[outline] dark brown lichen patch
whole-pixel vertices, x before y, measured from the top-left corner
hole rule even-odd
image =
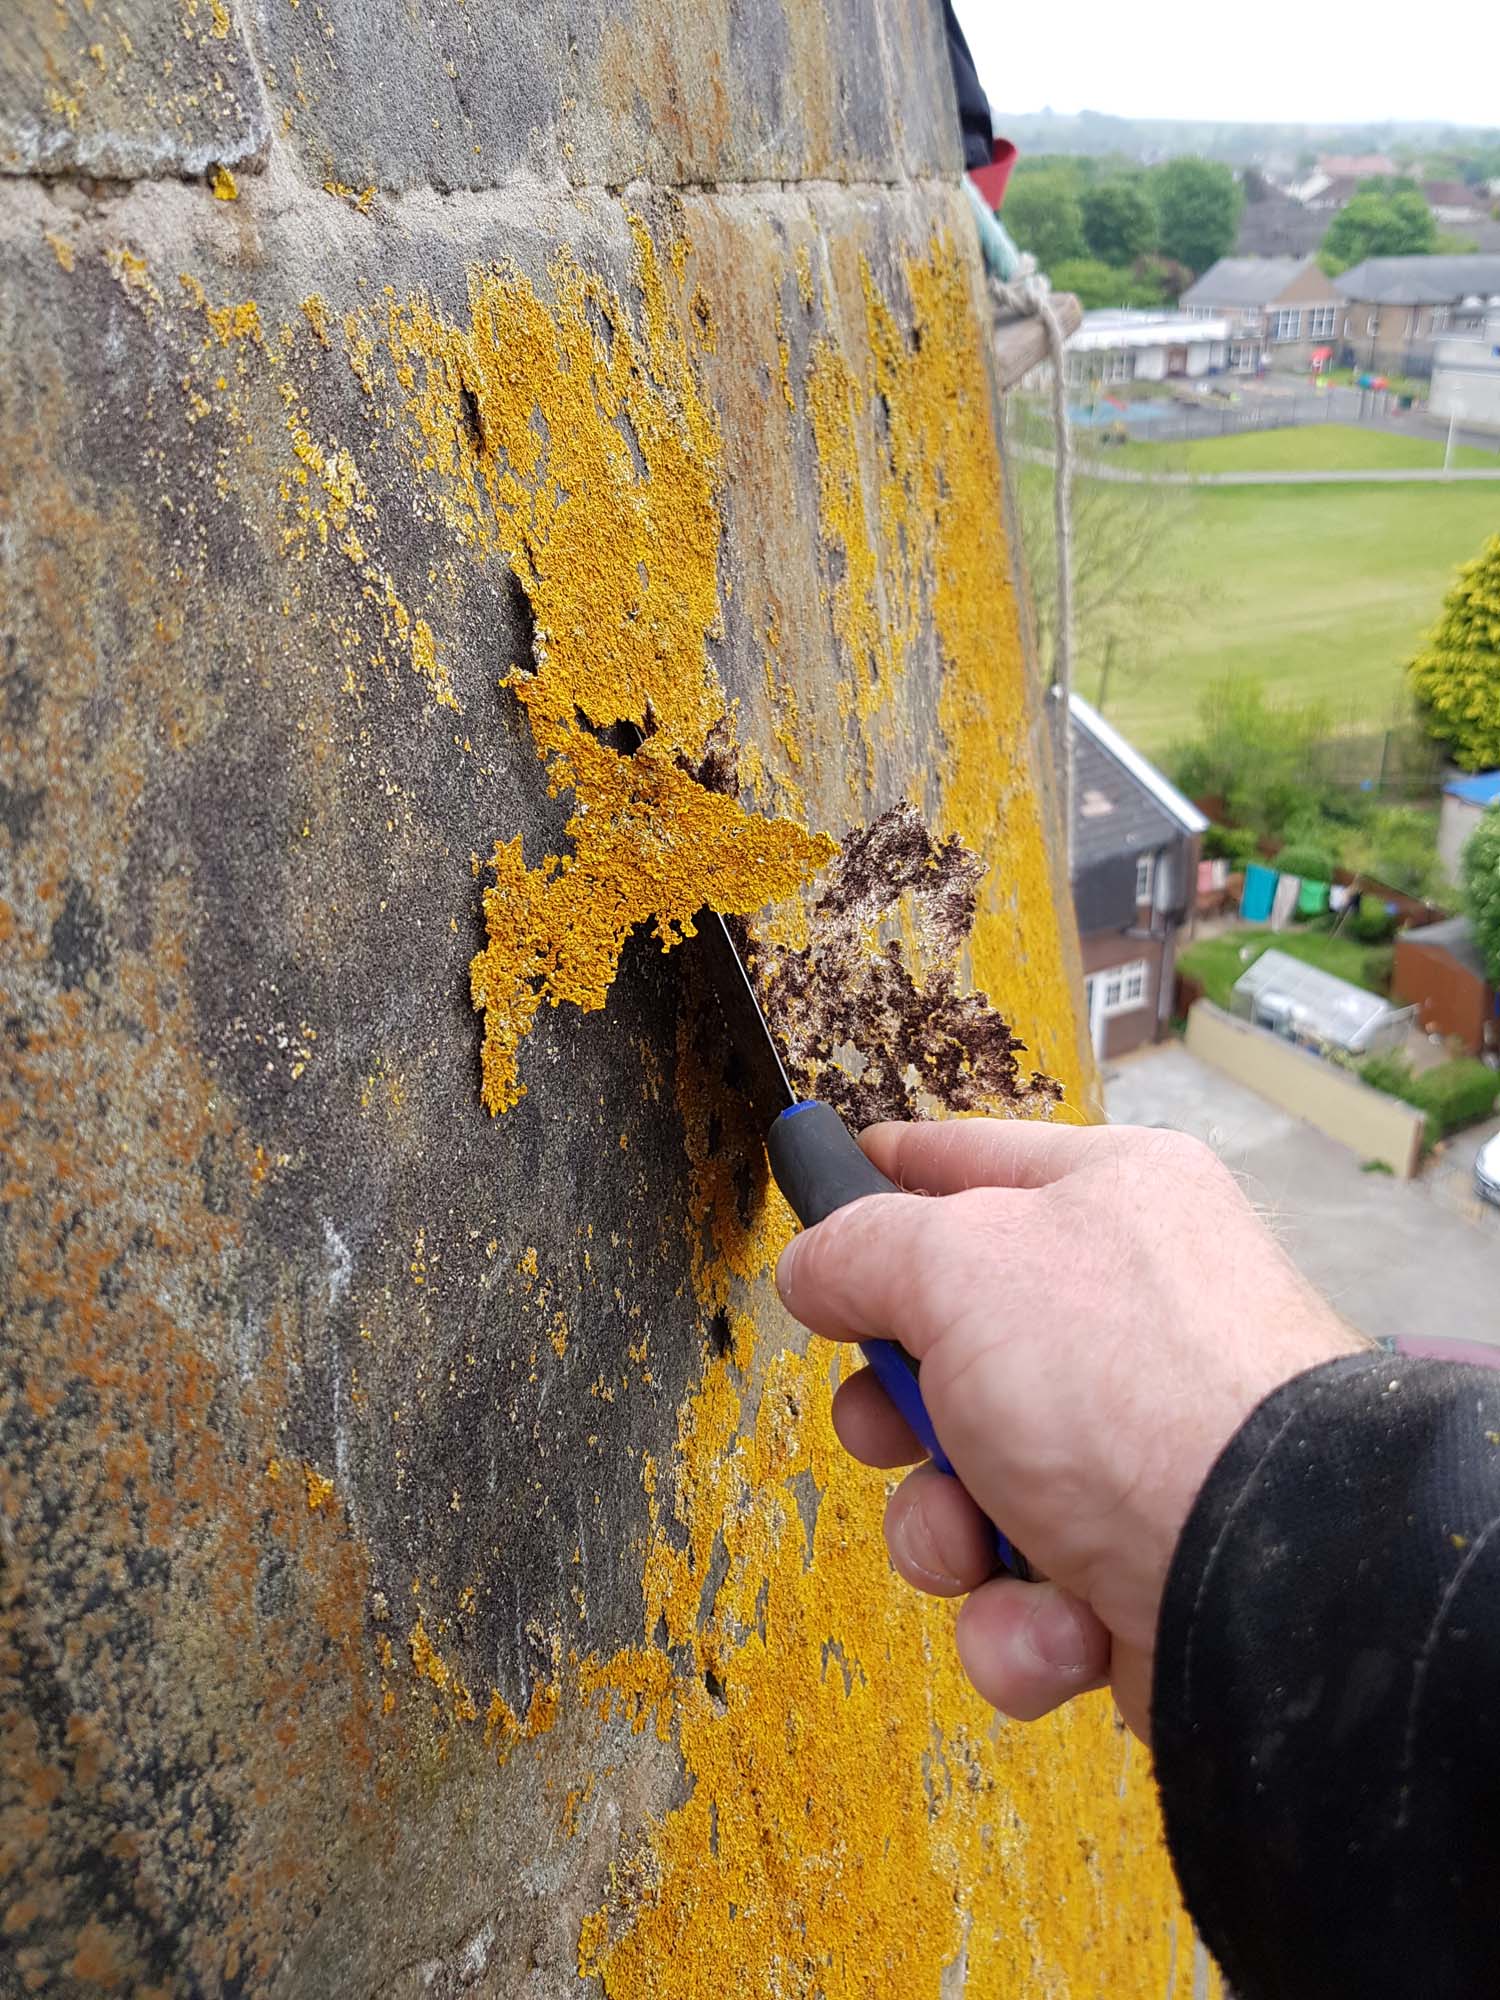
[[[982,994],[959,991],[960,960],[973,923],[982,865],[955,835],[937,839],[905,799],[844,841],[811,917],[806,949],[766,948],[755,955],[754,972],[795,1084],[830,1103],[856,1128],[884,1118],[915,1118],[934,1111],[1004,1110],[1016,1115],[1045,1116],[1062,1095],[1061,1085],[1039,1072],[1025,1073],[1017,1059],[1026,1049]],[[905,918],[906,938],[884,935]]]

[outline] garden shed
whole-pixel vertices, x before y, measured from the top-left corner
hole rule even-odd
[[[1457,917],[1397,936],[1392,987],[1398,997],[1413,1003],[1424,1030],[1459,1039],[1471,1054],[1479,1054],[1496,1035],[1497,994],[1487,978],[1483,960],[1467,917]]]
[[[1380,996],[1274,948],[1264,952],[1237,980],[1232,991],[1232,1012],[1291,1041],[1363,1056],[1399,1046],[1415,1009],[1396,1009]]]

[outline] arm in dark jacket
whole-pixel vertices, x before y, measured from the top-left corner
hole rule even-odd
[[[1375,1354],[1344,1358],[1295,1379],[1262,1403],[1224,1451],[1200,1494],[1176,1550],[1159,1621],[1152,1731],[1167,1832],[1189,1910],[1242,2000],[1469,2000],[1500,1992],[1500,1372]]]

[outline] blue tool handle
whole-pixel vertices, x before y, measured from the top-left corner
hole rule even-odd
[[[900,1191],[869,1160],[831,1105],[806,1100],[783,1111],[774,1122],[767,1139],[768,1156],[776,1183],[804,1227],[811,1227],[837,1209],[868,1194]],[[896,1341],[872,1340],[861,1343],[862,1352],[885,1390],[937,1468],[950,1476],[957,1476],[937,1437],[921,1394],[918,1362]],[[1010,1573],[1028,1579],[1031,1573],[1025,1559],[997,1528],[993,1530],[998,1558]]]

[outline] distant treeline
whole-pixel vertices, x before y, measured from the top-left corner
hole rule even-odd
[[[1404,166],[1420,164],[1427,178],[1479,181],[1500,177],[1500,126],[1489,128],[1390,122],[1353,126],[1150,119],[1122,117],[1089,110],[1063,116],[1049,111],[1017,113],[995,111],[995,126],[1025,153],[1115,156],[1140,165],[1177,157],[1197,156],[1234,165],[1281,165],[1287,170],[1312,168],[1320,154],[1384,154]]]
[[[1059,290],[1074,292],[1086,306],[1155,306],[1173,297],[1233,246],[1244,196],[1232,170],[1220,162],[1187,156],[1148,168],[1120,158],[1102,160],[1086,155],[1044,155],[1017,163],[1003,210],[1006,224],[1018,246],[1031,253]]]

